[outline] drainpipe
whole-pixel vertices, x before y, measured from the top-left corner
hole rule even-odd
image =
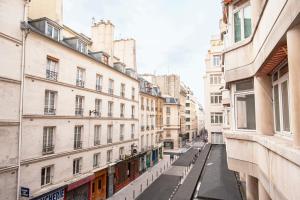
[[[22,29],[22,47],[21,66],[21,79],[20,92],[19,111],[19,127],[18,134],[19,132],[18,139],[18,165],[17,184],[17,190],[16,199],[19,200],[20,198],[20,178],[21,172],[20,174],[21,168],[21,154],[22,134],[22,122],[23,108],[23,104],[24,84],[25,64],[25,41],[27,37],[28,33],[28,30],[24,29]],[[28,5],[30,1],[31,0],[24,0],[24,7],[23,20],[27,25],[28,19]]]

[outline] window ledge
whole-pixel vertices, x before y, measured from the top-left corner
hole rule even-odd
[[[224,134],[227,140],[228,139],[244,140],[248,141],[255,142],[274,152],[279,155],[285,158],[299,166],[300,166],[300,149],[296,148],[293,146],[293,142],[291,138],[284,137],[281,135],[276,134],[272,136],[264,135],[257,132],[251,133],[243,131],[225,131]]]

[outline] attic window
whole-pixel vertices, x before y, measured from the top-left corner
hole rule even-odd
[[[82,42],[79,40],[78,39],[77,50],[83,53],[86,53],[86,44]]]
[[[59,29],[48,23],[46,23],[46,35],[58,41],[59,41]]]
[[[102,62],[106,64],[108,64],[108,56],[104,55],[102,55]]]

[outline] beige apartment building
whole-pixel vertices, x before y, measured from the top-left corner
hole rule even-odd
[[[208,133],[208,142],[215,144],[220,144],[224,143],[223,138],[223,115],[222,94],[222,88],[224,88],[223,74],[222,67],[222,61],[223,41],[217,36],[213,36],[210,42],[211,47],[208,51],[207,56],[205,60],[206,68],[206,73],[204,77],[205,91],[205,127]]]
[[[139,141],[138,136],[138,100],[139,84],[135,71],[135,44],[133,40],[126,40],[114,41],[114,25],[108,21],[94,22],[91,28],[91,38],[77,32],[63,24],[62,0],[44,1],[33,0],[29,1],[17,0],[9,1],[1,1],[0,11],[1,15],[0,20],[1,28],[0,33],[1,55],[6,55],[1,58],[3,66],[0,72],[1,96],[0,135],[1,152],[0,157],[0,190],[1,198],[11,200],[18,199],[20,187],[29,188],[29,197],[34,198],[49,192],[58,192],[65,191],[65,199],[72,199],[74,195],[79,193],[91,195],[93,199],[106,197],[109,190],[114,187],[113,179],[108,180],[106,185],[106,179],[112,171],[112,165],[135,153]],[[93,193],[95,185],[98,180],[103,182],[103,186],[98,186],[97,192]]]
[[[299,200],[300,196],[299,186],[300,182],[300,109],[299,104],[300,98],[299,71],[300,59],[299,55],[300,49],[300,0],[279,0],[275,1],[257,0],[243,1],[224,0],[223,5],[223,19],[228,28],[223,33],[225,45],[224,56],[225,77],[227,92],[228,97],[232,111],[230,118],[230,130],[225,132],[228,165],[230,169],[239,172],[242,180],[246,182],[247,199],[280,199]]]
[[[191,141],[196,138],[196,137],[198,134],[198,116],[199,118],[197,111],[197,101],[195,97],[194,98],[193,93],[188,87],[187,90],[187,94],[185,104],[185,124],[186,128],[185,129],[188,140]]]

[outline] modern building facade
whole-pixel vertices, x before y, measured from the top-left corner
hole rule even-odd
[[[222,63],[223,41],[217,36],[213,36],[210,42],[211,46],[210,50],[208,52],[207,56],[205,60],[206,66],[206,73],[204,77],[205,91],[205,127],[208,133],[208,142],[215,144],[223,144],[223,116],[222,93],[222,88],[224,88],[223,74],[222,67]]]
[[[225,76],[227,94],[223,94],[229,98],[232,112],[230,116],[230,130],[225,132],[228,165],[230,169],[239,172],[240,176],[246,183],[247,199],[300,199],[300,193],[298,189],[300,173],[300,153],[299,149],[300,143],[300,112],[299,101],[300,87],[298,79],[300,75],[300,58],[298,54],[300,50],[300,2],[296,0],[270,1],[262,0],[238,1],[226,0],[223,4],[223,20],[227,27],[222,34],[225,42],[224,58]]]

